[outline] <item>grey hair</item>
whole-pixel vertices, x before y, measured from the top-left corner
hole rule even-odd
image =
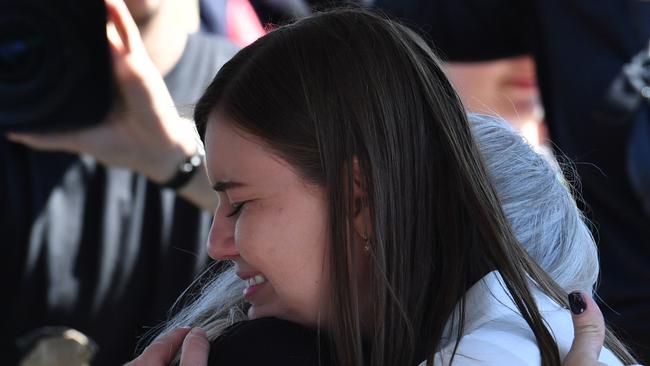
[[[565,178],[562,170],[555,159],[535,152],[522,136],[504,121],[496,117],[470,113],[469,118],[473,134],[485,163],[491,181],[495,187],[503,209],[516,237],[536,263],[542,267],[567,293],[578,289],[592,294],[599,273],[598,252],[593,236],[587,225],[588,222],[576,204],[571,186]],[[575,174],[571,166],[566,164],[567,172]]]
[[[216,274],[212,270],[219,263],[215,263],[197,278],[191,286],[183,293],[172,307],[173,309],[181,308],[168,321],[149,331],[140,342],[140,350],[156,338],[161,337],[180,327],[199,327],[206,331],[209,340],[214,340],[227,328],[236,323],[247,319],[244,309],[244,300],[243,296],[244,282],[236,276],[234,267],[229,263]],[[199,288],[198,293],[189,293],[190,289]],[[180,351],[174,363],[178,363]],[[200,281],[206,281],[201,285]]]
[[[570,188],[557,164],[535,152],[529,144],[506,123],[498,118],[484,115],[470,114],[469,118],[474,136],[487,167],[490,178],[495,187],[502,206],[517,238],[536,262],[561,286],[568,292],[579,289],[591,293],[599,272],[596,246],[582,214],[577,207]],[[180,326],[202,327],[207,333],[210,340],[215,339],[229,326],[247,318],[243,310],[243,282],[236,276],[233,268],[228,267],[216,276],[208,271],[201,276],[208,281],[187,305],[170,320],[154,332],[163,335]]]

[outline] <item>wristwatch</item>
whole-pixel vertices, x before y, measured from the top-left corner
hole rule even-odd
[[[167,181],[160,184],[161,186],[177,190],[185,186],[202,166],[205,159],[205,152],[201,145],[199,145],[195,153],[187,157],[184,162],[179,165],[175,174]]]

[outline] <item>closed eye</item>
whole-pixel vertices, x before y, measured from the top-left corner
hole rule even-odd
[[[243,207],[247,202],[243,202],[232,205],[233,209],[226,217],[230,218],[235,216],[239,214]]]

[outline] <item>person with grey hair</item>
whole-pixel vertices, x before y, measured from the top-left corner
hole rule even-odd
[[[535,152],[531,145],[505,121],[492,116],[476,114],[470,114],[471,127],[480,152],[488,169],[488,174],[495,187],[503,209],[516,237],[533,259],[561,286],[567,291],[580,290],[591,293],[597,280],[599,269],[597,248],[586,219],[577,206],[572,191],[571,185],[567,182],[559,165],[555,159]]]

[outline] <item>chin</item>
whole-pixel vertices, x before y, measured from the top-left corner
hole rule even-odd
[[[126,0],[125,2],[130,12],[136,23],[140,24],[147,21],[149,19],[157,12],[161,5],[162,1],[158,0]]]
[[[520,120],[529,120],[541,117],[537,114],[541,107],[540,107],[538,101],[533,99],[534,100],[529,100],[513,101],[513,105],[518,115]]]
[[[287,312],[280,311],[272,306],[267,305],[259,306],[252,305],[248,310],[248,313],[247,313],[249,320],[271,317],[280,319],[288,321],[305,326],[310,327],[317,327],[317,321],[309,321],[298,316],[287,314]]]
[[[251,305],[247,313],[249,319],[251,320],[268,317],[273,317],[282,318],[278,312],[275,312],[271,310],[273,309],[268,309],[268,306],[261,306]]]

